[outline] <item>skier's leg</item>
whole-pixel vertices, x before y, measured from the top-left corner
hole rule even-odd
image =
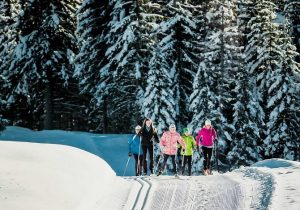
[[[138,170],[138,176],[142,175],[142,168],[143,156],[141,155],[139,155],[138,162],[138,166],[137,164]]]
[[[188,172],[189,176],[191,176],[191,172],[192,160],[192,156],[188,156],[186,157],[188,164]]]
[[[207,155],[208,156],[207,152],[207,148],[203,146],[202,145],[203,157],[204,155],[203,163],[203,167],[204,171],[207,170],[207,157],[208,159]]]
[[[143,145],[142,144],[143,156],[143,167],[144,173],[146,176],[147,172],[147,146]]]
[[[209,172],[211,168],[211,162],[212,152],[212,148],[207,148],[207,157],[208,155],[207,159],[208,157],[207,162],[207,168]]]
[[[181,150],[179,147],[177,150],[177,155],[179,166],[182,167],[183,162],[182,161]],[[182,170],[182,168],[179,169]]]
[[[185,156],[183,160],[182,173],[182,175],[184,175],[185,167],[186,167],[187,159],[188,156]]]
[[[133,154],[135,161],[135,176],[138,176],[138,164],[139,160],[138,159],[138,155],[137,154]]]
[[[162,173],[165,169],[166,165],[169,155],[165,154],[162,156],[164,156],[164,160],[160,170],[161,172]]]
[[[177,156],[173,155],[170,155],[172,160],[173,166],[174,174],[177,174],[177,170],[175,158]]]
[[[154,164],[153,153],[153,147],[154,149],[153,144],[151,144],[148,148],[149,152],[150,164],[150,171],[152,175],[153,173]]]

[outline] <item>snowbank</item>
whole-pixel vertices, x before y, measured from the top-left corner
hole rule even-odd
[[[112,168],[118,176],[123,176],[124,170],[128,156],[128,139],[131,135],[100,134],[96,134],[92,133],[71,131],[53,130],[34,131],[29,129],[15,126],[8,126],[4,131],[0,133],[0,140],[17,141],[40,143],[58,144],[72,146],[86,151],[96,155],[107,162]],[[132,159],[129,164],[125,175],[134,175],[134,165]]]
[[[255,167],[260,171],[269,174],[273,176],[273,185],[269,188],[273,190],[271,200],[269,205],[269,209],[274,210],[288,209],[291,210],[300,210],[300,184],[299,180],[300,176],[300,162],[291,161],[280,159],[271,159],[269,160],[260,161],[252,166]]]
[[[114,172],[107,163],[100,158],[94,155],[73,147],[50,144],[43,144],[19,142],[0,141],[0,209],[11,210],[67,210],[120,209],[126,202],[131,186],[128,182],[116,176]]]

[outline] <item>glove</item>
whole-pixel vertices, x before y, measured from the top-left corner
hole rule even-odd
[[[128,156],[131,157],[132,155],[131,151],[130,153],[129,151]]]

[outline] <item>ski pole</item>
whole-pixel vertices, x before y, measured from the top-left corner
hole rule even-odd
[[[125,168],[123,175],[124,176],[126,172],[128,166],[131,156],[129,157],[128,158]]]
[[[155,175],[156,174],[158,166],[161,160],[162,155],[160,153],[158,161],[154,170]]]
[[[184,150],[183,154],[182,158],[183,156],[181,166],[182,174],[183,176],[184,167],[183,169],[184,165],[185,153],[185,152]]]

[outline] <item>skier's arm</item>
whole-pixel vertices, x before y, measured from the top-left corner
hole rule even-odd
[[[197,149],[196,141],[195,140],[193,136],[191,136],[192,140],[192,147],[194,150]]]
[[[201,137],[202,131],[201,133],[202,129],[201,129],[198,133],[197,137],[196,138],[196,144],[198,148],[200,146],[199,143]]]
[[[157,143],[159,143],[159,139],[156,129],[155,130],[153,134],[154,141]]]
[[[143,126],[138,133],[137,135],[142,136],[143,134]]]
[[[164,133],[161,138],[160,142],[159,143],[162,148],[165,146],[165,133]]]
[[[215,130],[214,127],[212,131],[214,132],[212,132],[213,138],[213,140],[217,141],[217,135]]]
[[[163,154],[165,143],[166,140],[165,137],[166,139],[165,134],[164,132],[163,134],[159,142],[159,143],[161,154]]]
[[[178,142],[181,144],[183,151],[187,148],[186,147],[185,143],[183,139],[180,135],[178,135],[179,139],[178,137]]]

